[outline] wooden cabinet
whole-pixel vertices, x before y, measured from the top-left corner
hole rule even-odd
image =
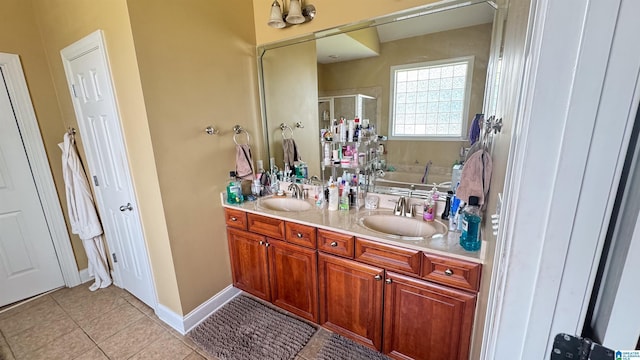
[[[285,237],[286,241],[295,244],[303,246],[310,248],[315,249],[317,240],[316,237],[316,228],[311,226],[303,225],[290,222],[285,222]]]
[[[228,228],[227,233],[229,248],[233,282],[234,286],[267,301],[271,300],[269,280],[269,270],[267,256],[266,238],[264,236],[250,233],[242,230]]]
[[[423,254],[422,265],[422,276],[424,279],[451,286],[458,288],[474,291],[478,291],[480,284],[481,265],[430,254]]]
[[[317,229],[317,243],[318,250],[328,253],[344,257],[353,258],[354,256],[354,237],[352,236],[321,229]]]
[[[304,318],[317,323],[318,317],[317,251],[316,251],[243,230],[227,228],[233,282],[234,286],[264,300],[269,301],[282,308]]]
[[[384,304],[384,331],[383,352],[393,358],[404,359],[423,359],[427,360],[446,359],[459,360],[468,359],[476,299],[476,295],[402,275],[389,272],[385,275]]]
[[[421,256],[422,252],[417,250],[408,249],[364,239],[356,238],[355,245],[355,259],[366,263],[414,275],[418,275],[420,272]]]
[[[268,239],[269,246],[268,251],[270,270],[270,280],[272,299],[273,304],[313,322],[318,323],[318,298],[317,255],[316,251],[273,239]]]
[[[468,359],[477,295],[479,287],[481,265],[466,261],[387,244],[261,215],[247,213],[234,209],[225,209],[234,286],[301,317],[320,324],[326,328],[398,359]]]
[[[320,293],[320,324],[328,329],[357,341],[380,351],[382,340],[382,319],[383,269],[330,255],[319,253],[318,258]]]
[[[248,229],[247,228],[247,217],[246,213],[240,210],[231,209],[225,208],[225,221],[227,226],[244,230]]]

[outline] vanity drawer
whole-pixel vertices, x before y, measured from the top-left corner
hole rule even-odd
[[[238,229],[247,230],[247,216],[245,212],[240,210],[225,208],[225,217],[226,225],[230,227],[236,228]]]
[[[324,252],[345,257],[352,258],[354,257],[354,237],[349,235],[343,234],[321,229],[317,229],[318,249]]]
[[[451,258],[424,253],[422,261],[422,271],[421,275],[424,279],[442,284],[451,286],[476,292],[479,290],[481,269],[481,264],[473,263]]]
[[[290,222],[286,222],[285,227],[285,238],[287,242],[311,248],[315,249],[317,244],[316,231],[316,227],[308,226]]]
[[[388,270],[396,270],[407,274],[420,275],[421,251],[402,248],[365,239],[355,238],[355,260],[382,267]]]
[[[248,224],[248,230],[252,232],[264,235],[278,239],[284,239],[285,235],[285,222],[282,220],[259,215],[249,213],[247,214]]]

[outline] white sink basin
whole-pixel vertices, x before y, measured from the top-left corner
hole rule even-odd
[[[304,211],[308,210],[312,208],[312,204],[307,201],[299,199],[294,198],[278,197],[273,197],[271,198],[259,199],[258,206],[268,210],[281,211],[291,212]]]
[[[405,240],[421,240],[443,235],[447,233],[448,227],[438,221],[426,222],[421,219],[398,216],[390,214],[375,214],[361,217],[359,223],[367,229],[384,234],[388,236],[399,238]]]

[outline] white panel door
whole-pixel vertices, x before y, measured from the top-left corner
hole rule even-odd
[[[0,290],[0,307],[65,285],[64,280],[37,191],[5,84],[4,77],[0,69]]]
[[[114,262],[116,283],[155,309],[155,295],[148,261],[147,252],[132,185],[114,93],[111,84],[111,79],[102,41],[101,32],[96,32],[62,50],[62,56],[81,135],[86,153],[90,176],[107,241]]]

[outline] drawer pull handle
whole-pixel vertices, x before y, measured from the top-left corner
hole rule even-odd
[[[453,270],[452,270],[448,268],[444,271],[444,274],[447,276],[452,276],[454,274]]]
[[[337,247],[338,245],[339,244],[335,241],[334,241],[330,243],[330,246],[333,247]]]
[[[374,278],[376,281],[380,281],[382,278],[382,276],[378,274],[379,275],[375,275]]]
[[[235,222],[235,221],[239,220],[235,217],[231,217],[230,220]]]
[[[299,238],[303,238],[303,234],[299,232],[295,235]]]
[[[392,283],[392,279],[391,278],[387,278],[385,281],[386,284],[391,284]]]

